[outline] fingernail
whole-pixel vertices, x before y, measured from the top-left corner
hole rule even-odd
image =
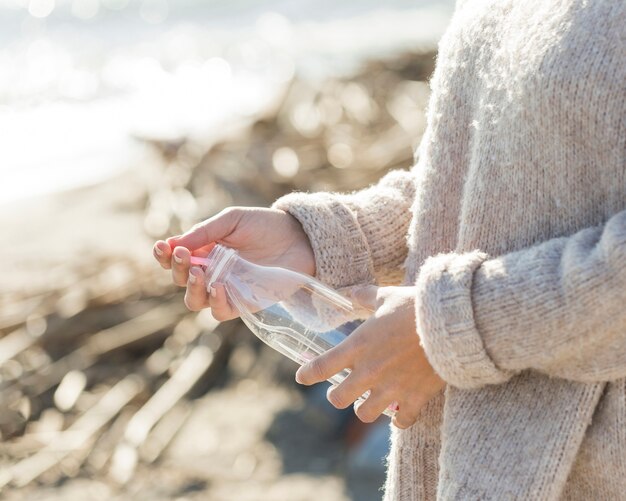
[[[198,280],[200,278],[203,276],[203,271],[199,268],[194,266],[190,268],[189,277],[190,283],[195,284]]]
[[[182,264],[183,260],[179,256],[175,255],[173,257],[175,262],[178,264]]]
[[[306,365],[302,365],[297,371],[295,375],[295,379],[298,384],[304,384],[301,374],[304,367],[306,367]]]
[[[155,253],[159,256],[163,256],[163,251],[157,246],[155,246],[154,249]]]
[[[212,285],[210,286],[209,287],[209,292],[211,297],[215,298],[216,296],[216,290]]]

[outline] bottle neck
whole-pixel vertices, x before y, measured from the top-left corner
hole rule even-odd
[[[206,258],[206,264],[208,283],[223,282],[225,278],[228,274],[238,257],[236,250],[217,244],[215,246]]]

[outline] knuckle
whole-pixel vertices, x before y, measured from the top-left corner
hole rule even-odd
[[[361,368],[360,373],[360,378],[370,386],[374,383],[378,381],[381,371],[379,366],[373,365],[368,365]]]
[[[349,344],[350,348],[353,352],[358,353],[362,352],[368,344],[366,341],[365,336],[359,334],[361,333],[354,333],[357,335],[352,335],[347,338],[345,342]]]
[[[362,337],[364,336],[354,336],[354,339],[351,335],[336,348],[340,348],[352,361],[354,370],[358,370],[360,367],[367,368],[367,362],[371,357],[367,350],[368,350],[368,345],[367,340]]]
[[[181,287],[185,287],[187,284],[187,280],[178,276],[174,276],[173,279],[174,284]]]
[[[420,411],[420,410],[429,400],[428,396],[424,394],[419,391],[416,391],[411,394],[410,398],[402,399],[407,401],[402,401],[402,407],[408,410],[409,409],[416,413]]]
[[[323,361],[318,358],[312,360],[309,364],[309,368],[310,372],[314,379],[321,380],[325,379],[325,365]]]
[[[336,408],[340,409],[344,409],[350,405],[350,402],[346,403],[345,397],[339,392],[341,390],[332,390],[327,393],[327,398],[330,403]]]
[[[223,209],[220,213],[220,217],[237,218],[241,215],[242,209],[241,207],[237,206],[233,206]]]
[[[202,308],[199,308],[197,304],[189,295],[185,295],[184,299],[184,303],[188,310],[193,311],[198,311]]]

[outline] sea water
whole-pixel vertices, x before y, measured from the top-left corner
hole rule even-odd
[[[350,74],[364,58],[435,45],[445,28],[453,6],[453,0],[440,1],[306,0],[293,1],[267,0],[0,0],[0,203],[97,182],[141,161],[145,146],[137,138],[172,140],[217,134],[228,122],[260,112],[296,73],[306,78],[317,79],[330,75]]]

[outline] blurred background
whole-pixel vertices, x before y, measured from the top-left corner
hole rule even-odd
[[[454,1],[208,0],[0,0],[0,463],[0,488],[4,499],[55,500],[87,499],[338,500],[380,500],[389,433],[387,417],[371,425],[361,425],[350,410],[338,412],[325,401],[325,384],[304,390],[292,381],[297,366],[264,346],[238,320],[220,324],[206,311],[191,315],[182,305],[182,294],[150,256],[153,240],[179,233],[230,205],[266,205],[291,190],[356,190],[371,184],[392,168],[409,168],[424,129],[429,77],[434,67],[436,46],[451,14]]]

